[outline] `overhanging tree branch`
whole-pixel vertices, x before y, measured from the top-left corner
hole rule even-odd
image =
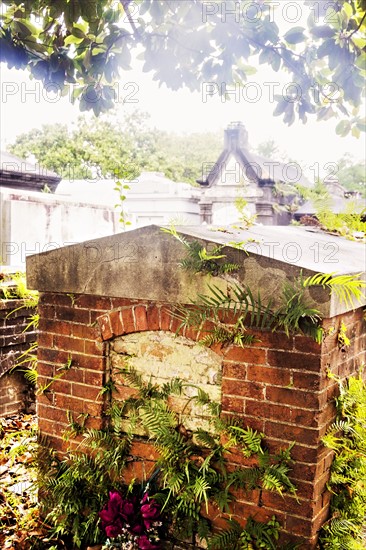
[[[139,40],[142,38],[141,34],[139,30],[136,26],[129,9],[129,5],[130,5],[132,0],[120,0],[120,2],[124,10],[129,22],[134,34]]]

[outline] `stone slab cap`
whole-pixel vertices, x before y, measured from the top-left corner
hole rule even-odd
[[[278,303],[285,279],[293,280],[302,273],[304,277],[318,273],[357,274],[366,272],[365,245],[308,228],[272,226],[256,226],[246,230],[205,226],[179,226],[176,230],[190,240],[199,240],[208,250],[218,244],[224,246],[222,253],[227,255],[226,260],[240,265],[238,271],[220,278],[202,274],[192,274],[180,268],[179,263],[186,255],[185,247],[179,241],[155,225],[138,229],[41,253],[26,257],[28,288],[44,292],[53,292],[96,295],[188,304],[200,294],[208,294],[207,284],[217,284],[224,292],[230,283],[235,282],[249,285],[255,295],[259,289],[264,302],[271,299]],[[326,289],[316,287],[308,289],[309,297],[325,317],[331,317],[349,310],[350,306],[340,302],[334,293],[331,297]],[[365,304],[364,300],[353,307],[359,307]]]

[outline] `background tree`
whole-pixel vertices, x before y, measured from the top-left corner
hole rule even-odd
[[[194,184],[202,176],[205,166],[215,163],[223,147],[222,133],[207,132],[187,134],[179,134],[164,131],[151,127],[148,113],[137,110],[130,114],[125,114],[119,122],[113,114],[105,114],[96,120],[84,115],[80,116],[75,124],[69,129],[63,124],[44,125],[41,129],[34,129],[18,136],[13,144],[9,146],[9,150],[22,158],[34,157],[42,166],[54,171],[66,179],[112,178],[121,179],[132,179],[143,171],[153,171],[164,172],[166,176],[174,181],[188,182]],[[339,181],[347,190],[360,192],[366,198],[365,164],[355,159],[351,153],[347,152],[337,162],[337,170],[336,175]],[[272,138],[258,144],[253,151],[262,156],[279,162],[297,162],[304,171],[307,167],[298,159],[290,159]]]
[[[116,91],[112,85],[130,65],[133,50],[143,62],[143,70],[153,72],[153,78],[174,90],[186,86],[192,90],[199,90],[203,82],[210,83],[211,90],[224,94],[227,86],[245,82],[257,62],[270,65],[274,71],[285,71],[293,83],[284,93],[274,94],[277,104],[274,114],[282,117],[287,124],[292,124],[297,116],[305,123],[308,115],[316,113],[319,120],[341,115],[348,118],[340,121],[337,130],[340,135],[345,135],[351,130],[356,137],[365,127],[365,121],[358,116],[364,88],[365,60],[366,0],[335,0],[328,2],[309,0],[300,3],[300,9],[308,14],[306,28],[296,24],[284,33],[275,22],[283,19],[283,4],[252,0],[209,2],[202,0],[51,0],[4,0],[1,4],[1,60],[6,61],[9,67],[26,68],[46,86],[68,93],[67,87],[71,85],[73,98],[80,98],[80,110],[93,110],[96,115],[113,107]]]
[[[337,161],[338,170],[336,175],[341,185],[343,185],[347,190],[356,191],[366,198],[366,171],[365,162],[356,160],[351,153],[346,153]]]
[[[173,134],[150,127],[148,114],[140,111],[125,115],[120,121],[108,114],[96,119],[83,115],[79,117],[77,123],[69,129],[63,124],[44,125],[41,129],[34,129],[29,132],[19,135],[9,149],[14,154],[26,159],[33,155],[41,165],[56,172],[65,179],[86,179],[96,177],[102,178],[131,179],[144,170],[164,172],[166,176],[175,181],[183,181],[193,183],[201,176],[204,164],[215,162],[222,148],[222,135],[213,133]]]
[[[273,139],[269,139],[257,145],[256,152],[260,155],[269,158],[274,158],[278,157],[279,153],[279,148],[278,146]]]

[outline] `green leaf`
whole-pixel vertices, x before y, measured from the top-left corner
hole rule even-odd
[[[64,45],[69,46],[67,45],[74,44],[81,44],[79,43],[83,42],[84,38],[75,36],[71,34],[72,35],[67,36],[64,41]],[[94,53],[94,50],[93,51]]]
[[[84,21],[80,21],[82,22],[74,23],[73,26],[73,35],[74,33],[77,37],[78,35],[78,33],[82,33],[85,37],[85,35],[88,31],[89,27],[88,23]]]
[[[365,48],[366,44],[366,40],[365,38],[357,37],[352,37],[352,40],[356,46],[360,49],[361,49]]]
[[[276,72],[278,72],[281,66],[281,59],[280,55],[276,54],[272,57],[272,59],[271,63],[272,69]]]
[[[336,134],[341,136],[343,137],[347,135],[351,129],[351,125],[350,121],[346,120],[343,120],[339,122],[336,127]]]
[[[349,19],[353,16],[353,10],[352,5],[346,2],[345,2],[342,7],[342,8],[341,12],[345,14],[347,18],[346,22],[348,23]]]
[[[15,20],[12,25],[14,29],[15,33],[19,34],[22,38],[26,38],[32,35],[32,31],[27,24],[26,25],[24,21]]]
[[[306,38],[304,34],[304,30],[306,30],[302,27],[295,27],[291,29],[284,35],[284,39],[290,44],[297,44],[304,41]]]
[[[326,20],[329,21],[330,25],[339,31],[342,29],[342,19],[340,13],[335,12],[335,8],[333,4],[331,6],[330,4],[326,12]]]
[[[331,26],[324,25],[322,26],[315,27],[309,32],[316,38],[330,38],[334,36],[335,36],[335,30],[330,27]]]
[[[357,67],[363,70],[366,70],[366,54],[365,52],[361,52],[360,56],[356,59],[355,64]]]
[[[287,108],[288,104],[289,104],[285,99],[281,99],[278,103],[273,113],[274,116],[279,116],[284,113]]]
[[[244,71],[247,76],[249,76],[253,75],[257,73],[257,69],[254,66],[245,64],[243,65],[241,65],[240,68]]]
[[[332,54],[335,48],[335,40],[330,38],[329,38],[321,44],[317,51],[318,58],[322,58],[326,56],[328,56]]]

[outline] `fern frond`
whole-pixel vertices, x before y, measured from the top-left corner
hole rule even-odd
[[[265,548],[269,550],[276,550],[276,542],[279,537],[279,533],[280,525],[275,516],[271,516],[273,517],[267,523],[256,521],[251,517],[249,517],[246,525],[246,529],[242,531],[247,533],[251,539],[255,541],[255,545],[260,548]]]
[[[195,495],[195,498],[199,501],[205,500],[204,501],[206,505],[206,509],[208,509],[208,492],[211,487],[208,482],[205,478],[205,476],[200,477],[199,475],[195,480],[194,484],[192,487],[192,489]]]
[[[163,487],[168,487],[171,494],[177,495],[184,486],[185,478],[183,472],[179,471],[172,471],[174,472],[166,471],[163,477],[164,482]]]
[[[277,320],[276,327],[282,327],[288,336],[290,332],[302,331],[302,327],[304,322],[316,327],[321,317],[319,310],[315,309],[306,302],[304,295],[304,289],[301,277],[293,282],[286,281],[283,288],[282,295],[283,304],[276,313]]]
[[[199,443],[205,447],[212,449],[216,447],[218,443],[218,439],[216,435],[216,437],[212,434],[200,428],[195,432],[195,436],[198,442]]]
[[[215,535],[209,539],[208,548],[210,550],[240,550],[240,537],[242,530],[241,526],[237,521],[233,520],[227,520],[228,524],[228,530],[223,530]]]
[[[31,368],[23,370],[25,379],[31,384],[35,386],[36,386],[38,377],[38,373],[36,369],[32,369]]]
[[[161,390],[161,396],[165,398],[172,394],[177,395],[182,395],[183,383],[179,378],[174,378],[169,382],[167,382],[162,385]]]
[[[275,320],[271,309],[272,305],[272,299],[266,306],[262,303],[259,290],[256,299],[248,286],[242,287],[236,284],[230,286],[226,293],[215,285],[208,285],[211,295],[198,295],[199,301],[212,311],[217,313],[219,309],[223,316],[224,321],[225,315],[234,314],[240,315],[242,325],[245,321],[251,326],[261,328],[270,328]]]
[[[235,445],[243,448],[241,449],[245,456],[250,456],[255,453],[259,454],[263,454],[262,441],[264,436],[260,433],[253,429],[249,427],[245,429],[234,425],[227,427],[226,431],[229,436],[230,440],[230,444]]]
[[[259,482],[261,478],[261,469],[257,467],[252,467],[250,468],[244,468],[236,470],[228,475],[227,487],[233,486],[237,488],[247,489],[251,490],[261,486],[260,485]]]
[[[331,292],[334,292],[340,300],[350,307],[354,306],[355,302],[365,297],[365,293],[363,291],[366,287],[366,282],[360,279],[362,273],[351,275],[337,275],[334,273],[325,274],[319,273],[305,279],[303,282],[304,289],[311,286],[321,286],[324,288],[329,288]]]
[[[140,417],[145,427],[152,437],[159,437],[164,435],[170,428],[174,428],[177,424],[177,416],[169,407],[167,403],[155,401],[150,403],[146,403],[140,410]]]
[[[137,372],[134,368],[128,367],[129,368],[122,369],[118,369],[118,372],[124,376],[129,385],[139,390],[141,390],[145,389],[145,383],[144,383],[142,375],[137,373]]]
[[[269,471],[265,471],[261,477],[262,485],[263,488],[270,491],[275,491],[282,495],[284,488],[282,481],[273,473]]]

